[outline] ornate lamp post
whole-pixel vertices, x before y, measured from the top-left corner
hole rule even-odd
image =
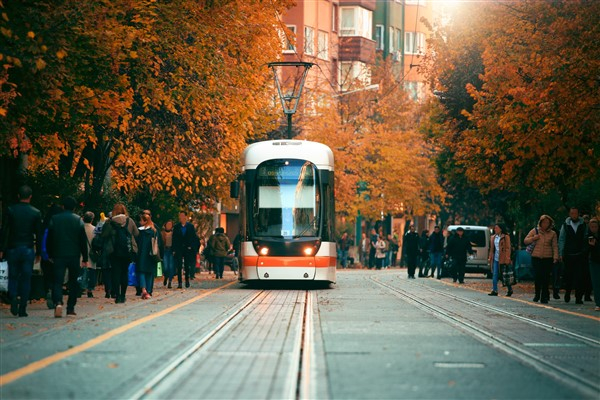
[[[314,64],[309,62],[281,61],[283,62],[272,62],[267,65],[273,72],[276,86],[284,113],[287,117],[287,135],[288,139],[292,139],[292,116],[296,111],[308,71]]]

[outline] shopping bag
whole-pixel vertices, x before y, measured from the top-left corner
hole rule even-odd
[[[161,277],[163,276],[162,263],[163,262],[158,262],[157,265],[156,277]]]
[[[8,262],[6,261],[0,261],[0,292],[3,292],[8,291],[8,280],[9,276],[8,269]]]
[[[134,264],[133,262],[129,264],[128,271],[128,285],[131,286],[138,286],[138,278],[135,271],[136,267],[135,262]]]

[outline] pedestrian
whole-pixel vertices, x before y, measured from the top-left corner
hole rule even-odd
[[[340,255],[340,263],[342,268],[345,269],[347,266],[349,247],[350,249],[350,241],[348,237],[348,233],[344,232],[338,242],[338,246]]]
[[[211,252],[214,262],[215,275],[216,279],[223,279],[224,266],[225,258],[231,246],[229,239],[225,234],[224,228],[220,227],[215,229],[215,234],[209,238],[209,244],[211,247]]]
[[[464,282],[465,270],[467,258],[467,254],[473,254],[475,253],[469,240],[464,236],[464,228],[458,227],[455,235],[453,235],[449,238],[445,258],[452,258],[453,262],[452,274],[453,276],[453,282],[458,282],[463,285]]]
[[[63,317],[63,284],[66,271],[68,275],[67,288],[68,292],[67,309],[67,315],[76,316],[75,307],[81,290],[77,280],[81,273],[81,268],[88,268],[88,246],[86,233],[82,219],[74,211],[78,202],[72,197],[68,196],[63,199],[63,212],[53,216],[50,222],[48,234],[49,254],[54,262],[54,277],[53,300],[55,307],[53,315],[57,318]]]
[[[173,220],[168,220],[163,226],[161,233],[164,249],[162,265],[163,265],[163,285],[170,289],[172,286],[172,280],[175,274],[175,270],[173,253],[172,249],[173,235]]]
[[[0,246],[0,260],[6,254],[9,275],[8,290],[10,301],[10,311],[13,316],[28,317],[26,310],[31,290],[31,281],[34,263],[41,259],[41,247],[43,234],[41,212],[30,204],[32,197],[32,189],[25,185],[18,188],[18,202],[8,208]]]
[[[109,222],[105,223],[102,232],[102,236],[104,244],[104,251],[110,260],[112,289],[115,293],[115,303],[125,303],[128,284],[128,275],[129,265],[133,262],[135,262],[138,251],[137,243],[135,239],[140,234],[135,223],[129,216],[126,208],[122,203],[117,203],[114,207]]]
[[[403,256],[406,262],[408,273],[408,279],[415,279],[415,273],[418,262],[419,256],[419,243],[420,239],[419,235],[416,231],[414,225],[410,225],[409,231],[405,233],[403,241]]]
[[[163,257],[160,256],[164,253],[162,237],[152,220],[152,213],[148,210],[144,210],[141,215],[142,225],[138,228],[139,234],[136,239],[138,250],[138,254],[136,266],[136,271],[139,273],[138,280],[141,291],[141,298],[145,300],[151,298],[153,293],[153,285],[156,274],[158,261]],[[157,242],[154,245],[153,241]]]
[[[375,249],[375,253],[374,258],[375,262],[375,266],[377,270],[381,270],[384,266],[385,262],[385,254],[386,244],[384,238],[383,240],[383,235],[379,235],[376,242],[374,247]]]
[[[570,301],[572,289],[575,289],[576,304],[583,304],[583,299],[585,287],[585,274],[584,269],[587,263],[584,251],[586,227],[584,221],[579,215],[579,209],[576,207],[571,207],[569,211],[569,217],[567,217],[560,230],[560,234],[558,242],[559,256],[564,262],[565,269],[564,273],[565,277],[565,293],[564,300],[567,304]],[[586,300],[590,301],[592,298]]]
[[[391,266],[394,267],[396,266],[396,262],[399,249],[398,237],[396,233],[394,233],[391,237],[390,241],[391,251]]]
[[[593,288],[595,304],[595,311],[600,311],[600,243],[599,220],[596,218],[591,218],[588,225],[589,232],[587,236],[587,251],[589,263],[589,267]]]
[[[43,236],[41,242],[41,260],[40,265],[43,276],[44,288],[46,295],[46,304],[48,309],[54,309],[54,304],[52,298],[52,292],[54,285],[54,264],[48,253],[48,248],[49,244],[47,240],[48,232],[48,228],[51,218],[55,215],[63,211],[61,206],[53,203],[49,208],[43,220]]]
[[[433,232],[430,235],[428,239],[428,246],[430,257],[431,277],[434,277],[437,268],[437,279],[441,279],[442,271],[442,261],[444,249],[444,238],[443,234],[440,229],[440,227],[436,225]]]
[[[531,254],[532,266],[534,271],[535,287],[535,294],[533,300],[535,302],[541,301],[543,303],[548,303],[549,297],[549,287],[550,278],[553,268],[553,263],[558,263],[559,255],[556,232],[552,229],[554,222],[550,216],[546,215],[542,215],[539,220],[537,228],[532,229],[524,239],[524,244],[529,245],[535,242],[535,246]]]
[[[189,289],[190,283],[191,270],[194,266],[196,261],[196,255],[194,250],[197,235],[192,224],[188,221],[188,217],[186,211],[180,211],[179,216],[179,223],[174,226],[173,230],[172,247],[174,259],[174,263],[178,279],[178,288],[182,289],[182,273],[185,273],[185,287]]]
[[[368,257],[370,245],[369,239],[367,237],[366,233],[363,232],[361,236],[361,242],[359,248],[359,261],[362,267],[368,266]]]
[[[423,230],[420,237],[419,242],[419,272],[418,277],[428,277],[428,263],[429,259],[428,248],[427,243],[428,245],[428,230]]]
[[[84,212],[83,219],[84,227],[86,235],[88,251],[88,256],[89,260],[87,270],[87,298],[93,298],[93,292],[97,283],[97,264],[95,260],[91,258],[92,250],[92,243],[94,239],[95,235],[95,227],[92,223],[95,217],[94,213],[90,211]]]
[[[92,239],[92,254],[96,253],[97,257],[96,264],[96,269],[98,277],[98,282],[104,284],[105,298],[111,298],[116,299],[116,285],[112,285],[112,273],[109,255],[104,251],[105,247],[105,243],[102,234],[104,225],[111,220],[101,211],[99,220],[94,231],[94,239]]]
[[[370,239],[369,260],[369,269],[371,269],[375,267],[376,261],[376,244],[379,239],[379,237],[376,232],[375,228],[371,229]]]
[[[592,286],[592,280],[589,267],[589,259],[588,256],[584,257],[584,271],[583,278],[584,300],[587,301],[592,301],[591,296],[593,287]],[[587,213],[582,216],[586,229],[586,238],[589,233],[589,227],[590,217]],[[587,241],[584,241],[584,244],[587,245]]]
[[[242,237],[242,236],[239,232],[234,239],[233,244],[233,252],[232,269],[234,273],[234,275],[238,275],[239,263],[239,258],[241,253]]]
[[[492,290],[489,294],[489,296],[498,296],[498,278],[501,273],[503,277],[512,273],[511,250],[511,245],[510,236],[506,231],[506,229],[503,225],[497,224],[494,227],[494,233],[490,240],[490,247],[488,263],[490,266],[493,276],[493,286]],[[506,296],[509,297],[513,294],[511,278],[510,277],[506,279],[503,278],[503,285],[507,287],[507,292]]]

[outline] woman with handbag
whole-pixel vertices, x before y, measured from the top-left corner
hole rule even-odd
[[[139,234],[137,238],[138,251],[137,272],[139,273],[138,282],[141,292],[142,299],[146,300],[152,298],[154,280],[156,273],[158,260],[160,262],[163,247],[162,236],[156,227],[152,220],[151,212],[148,210],[143,210],[141,218],[142,225],[139,228]]]
[[[506,272],[512,268],[511,255],[511,247],[510,236],[506,233],[506,229],[501,224],[496,224],[494,227],[494,234],[491,238],[490,243],[490,249],[488,262],[491,268],[493,275],[493,286],[492,291],[487,295],[492,296],[498,296],[498,278],[501,273],[503,277],[512,274]],[[503,283],[507,288],[507,292],[506,296],[510,297],[513,293],[510,276],[508,279],[503,279]]]
[[[541,299],[541,303],[548,303],[549,299],[549,284],[554,262],[558,262],[558,244],[556,232],[552,228],[554,221],[549,215],[542,215],[539,220],[538,227],[531,230],[523,241],[527,245],[536,244],[531,252],[532,266],[534,270],[535,284],[535,295],[532,301],[537,302]]]

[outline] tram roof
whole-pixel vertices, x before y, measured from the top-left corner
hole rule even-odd
[[[299,159],[309,161],[317,166],[317,168],[330,170],[334,170],[334,160],[333,153],[329,147],[321,143],[301,140],[273,140],[258,142],[250,145],[245,149],[242,160],[245,169],[256,169],[258,165],[267,160],[276,159]]]

